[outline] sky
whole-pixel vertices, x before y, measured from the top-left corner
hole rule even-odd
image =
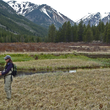
[[[20,2],[21,2],[25,1],[23,2],[28,1],[39,5],[42,4],[46,4],[50,6],[59,12],[63,14],[74,21],[76,21],[80,19],[89,13],[94,13],[99,12],[103,13],[106,12],[110,12],[110,0],[14,0]],[[6,1],[11,1],[9,0],[3,0]]]

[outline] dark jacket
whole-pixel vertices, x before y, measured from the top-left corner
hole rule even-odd
[[[10,63],[7,63],[6,67],[5,65],[5,69],[6,70],[2,71],[2,75],[5,75],[9,73],[13,67],[12,63],[8,62]]]

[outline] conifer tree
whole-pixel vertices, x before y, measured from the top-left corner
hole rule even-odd
[[[37,42],[41,42],[41,38],[39,37],[37,37]]]
[[[66,34],[67,28],[67,22],[66,22],[62,25],[60,37],[60,41],[65,42],[66,42],[66,38],[67,38]]]
[[[107,38],[106,42],[109,43],[110,43],[110,29],[108,29],[107,32]]]
[[[100,40],[100,36],[99,38],[100,35],[100,32],[98,28],[98,26],[95,31],[95,39],[96,41]]]
[[[70,21],[67,22],[66,31],[66,42],[71,42],[71,26]]]
[[[106,42],[109,43],[110,43],[110,22],[108,25],[106,38]]]
[[[71,37],[73,38],[71,38],[73,42],[77,42],[78,40],[78,25],[77,27],[76,22],[73,27],[72,25],[71,32]]]
[[[86,32],[85,39],[86,42],[91,42],[93,39],[93,33],[91,29],[89,27]]]
[[[83,21],[81,20],[78,26],[78,41],[83,41],[83,34],[84,32]]]
[[[99,22],[98,26],[97,26],[100,33],[103,33],[104,31],[104,24],[100,19]]]
[[[53,24],[49,26],[48,39],[49,42],[55,42],[56,32],[56,26],[55,28],[54,24]]]
[[[107,42],[107,33],[108,27],[108,23],[107,21],[105,28],[104,29],[104,33],[103,42]]]

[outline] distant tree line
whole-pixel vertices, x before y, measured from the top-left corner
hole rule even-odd
[[[26,32],[26,34],[24,33],[25,34],[20,34],[13,32],[11,31],[13,30],[5,29],[7,28],[1,26],[0,29],[0,43],[17,42],[27,42],[25,43],[32,42],[56,42],[54,43],[61,42],[83,42],[81,41],[85,42],[100,41],[106,43],[110,43],[110,23],[106,23],[106,25],[104,25],[104,24],[100,19],[98,26],[90,26],[90,24],[89,22],[87,26],[83,23],[82,19],[79,24],[74,24],[74,26],[71,26],[70,22],[66,22],[57,30],[54,24],[50,25],[48,30],[48,34],[47,37],[43,36],[45,37],[40,37],[32,35],[30,35],[30,34]]]
[[[26,34],[26,35],[15,34],[11,32],[7,31],[4,29],[0,28],[0,43],[6,43],[19,42],[27,42],[25,43],[30,42],[41,42],[42,40],[42,38],[40,37],[29,35]]]
[[[107,43],[110,43],[110,23],[106,23],[106,25],[104,25],[104,24],[100,19],[98,26],[90,26],[90,21],[87,26],[84,24],[82,20],[81,20],[79,24],[78,25],[74,24],[74,26],[71,26],[70,22],[66,22],[62,25],[63,26],[58,29],[60,30],[57,30],[55,26],[53,25],[55,24],[53,24],[49,26],[48,35],[46,41],[49,42],[82,42],[80,41],[86,42],[99,41]]]

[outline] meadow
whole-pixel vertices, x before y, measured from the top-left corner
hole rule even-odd
[[[61,69],[79,69],[83,68],[81,69],[96,68],[105,68],[110,67],[110,58],[89,58],[86,56],[74,53],[66,54],[46,54],[40,53],[42,54],[32,53],[34,54],[30,53],[25,54],[19,53],[12,54],[10,52],[9,54],[12,58],[13,61],[16,65],[19,71],[20,70],[32,70],[36,71],[49,70],[51,71]],[[5,63],[4,59],[3,58],[7,55],[5,54],[1,54],[0,57],[0,63],[2,67]]]
[[[22,69],[27,70],[25,69],[32,70],[51,70],[67,68],[67,69],[71,68],[97,68],[110,67],[110,44],[106,44],[98,42],[88,43],[81,42],[77,43],[73,42],[69,43],[63,43],[65,42],[59,43],[45,43],[41,42],[43,43],[0,43],[0,65],[4,66],[5,62],[3,58],[4,56],[8,54],[12,56],[12,58],[13,62],[17,65],[18,69]]]
[[[42,73],[32,75],[15,77],[12,84],[12,99],[8,101],[4,90],[4,80],[0,78],[0,85],[1,83],[0,92],[0,110],[110,110],[110,94],[109,90],[110,84],[110,44],[103,44],[97,43],[94,44],[77,43],[27,43],[29,44],[23,43],[9,43],[7,44],[0,44],[1,48],[0,49],[0,66],[4,68],[5,62],[3,58],[7,55],[11,55],[13,61],[17,66],[18,70],[27,71],[35,70],[33,72],[44,71],[49,71],[51,73],[40,74]],[[64,69],[76,70],[76,73],[63,72],[56,72],[54,73],[50,71],[63,70]],[[8,47],[10,47],[9,49],[8,51]]]
[[[79,69],[76,73],[65,73],[61,72],[55,73],[41,74],[29,75],[31,76],[18,77],[14,78],[14,80],[12,84],[12,98],[9,102],[6,98],[6,96],[4,90],[4,82],[2,78],[0,81],[1,86],[0,89],[0,110],[109,110],[110,108],[110,69],[97,69],[87,70],[83,70]]]

